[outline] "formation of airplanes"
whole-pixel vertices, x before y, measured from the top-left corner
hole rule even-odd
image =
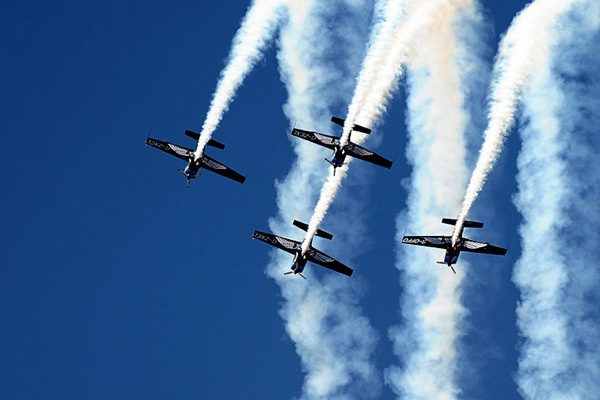
[[[333,168],[333,173],[344,164],[347,156],[357,158],[382,167],[391,169],[393,162],[351,141],[352,131],[370,135],[371,129],[354,124],[350,132],[346,143],[342,144],[342,137],[335,136],[294,128],[291,135],[333,150],[332,159],[324,158]],[[252,237],[293,255],[294,256],[290,271],[283,273],[298,275],[305,279],[303,273],[308,261],[349,277],[354,273],[352,269],[332,257],[313,247],[311,238],[304,251],[303,245],[307,237],[300,241],[283,237],[270,233],[255,230]],[[404,236],[401,243],[445,249],[445,258],[438,264],[446,264],[455,273],[454,265],[457,261],[461,251],[497,255],[506,255],[506,249],[463,237],[463,228],[483,228],[483,222],[465,221],[460,231],[456,243],[452,243],[452,236]],[[186,177],[186,187],[190,187],[190,181],[199,176],[202,168],[243,184],[247,178],[241,174],[203,153],[196,157],[195,150],[148,136],[145,143],[151,146],[187,162],[185,169],[179,169],[180,173]],[[206,145],[218,149],[224,149],[225,145],[210,138]],[[333,235],[318,228],[315,236],[331,240]],[[187,129],[184,134],[198,142],[200,135]],[[293,225],[308,232],[308,225],[295,219]],[[345,123],[343,119],[332,116],[331,121],[343,127]],[[442,218],[442,224],[456,225],[455,219]]]

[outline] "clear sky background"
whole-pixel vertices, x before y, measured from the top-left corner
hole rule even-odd
[[[179,398],[226,399],[282,399],[300,396],[304,376],[300,363],[278,313],[282,297],[276,284],[264,272],[271,250],[250,238],[254,229],[268,230],[268,219],[277,214],[275,180],[286,177],[294,159],[288,122],[282,110],[287,95],[278,71],[274,43],[248,77],[213,138],[226,144],[226,150],[207,149],[207,153],[248,177],[244,186],[207,172],[185,189],[185,179],[176,172],[184,163],[143,144],[150,128],[154,137],[194,148],[194,142],[182,134],[186,128],[199,131],[233,38],[248,5],[248,0],[221,2],[197,1],[160,2],[120,1],[81,3],[60,1],[4,2],[0,4],[0,88],[0,129],[4,143],[0,166],[0,399],[156,399]],[[515,177],[519,138],[512,135],[471,219],[484,220],[487,227],[471,236],[503,246],[512,241],[507,257],[490,260],[467,278],[464,303],[469,311],[464,370],[481,369],[462,387],[467,398],[519,399],[513,377],[517,367],[516,290],[511,281],[512,268],[520,253],[517,230],[519,217],[510,197],[516,192]],[[377,148],[382,155],[397,158],[391,171],[356,162],[352,167],[366,172],[369,203],[362,212],[369,241],[353,260],[344,256],[343,244],[329,247],[331,255],[358,268],[352,279],[363,281],[366,292],[360,304],[379,336],[374,358],[380,371],[397,362],[386,330],[400,322],[398,306],[401,291],[395,266],[395,217],[405,208],[406,178],[411,174],[405,158],[404,91],[399,90],[376,133],[382,138]],[[525,1],[482,1],[494,28],[489,31],[490,63],[499,38]],[[395,398],[390,389],[384,385],[380,398]],[[311,285],[310,280],[297,279],[297,285]],[[450,233],[441,224],[439,234]],[[346,105],[337,112],[343,118]]]

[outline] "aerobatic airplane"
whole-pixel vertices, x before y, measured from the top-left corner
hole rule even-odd
[[[186,166],[183,170],[179,169],[179,172],[183,174],[187,180],[186,185],[189,189],[190,180],[196,178],[200,173],[200,168],[203,168],[243,184],[246,178],[240,174],[205,154],[204,154],[197,160],[195,160],[194,150],[167,142],[152,138],[148,136],[145,143],[149,145],[181,159],[187,162]],[[220,149],[224,149],[224,145],[212,139],[206,145]],[[200,136],[199,134],[186,129],[185,134],[190,137],[198,141]]]
[[[293,263],[290,271],[284,273],[285,275],[292,274],[297,274],[306,279],[302,273],[308,261],[348,276],[352,276],[353,270],[345,265],[313,247],[311,242],[306,253],[302,255],[302,242],[259,231],[253,232],[253,238],[257,239],[287,252],[294,255]],[[333,235],[327,232],[317,229],[316,236],[331,240]],[[308,228],[308,224],[295,220],[292,224],[306,232]]]
[[[335,175],[336,168],[341,167],[344,163],[346,156],[351,156],[390,169],[393,162],[365,148],[353,143],[349,139],[347,145],[341,146],[340,137],[332,136],[310,131],[294,128],[291,134],[295,136],[333,150],[333,154],[331,159],[324,159],[333,166],[333,174]],[[354,131],[361,132],[367,134],[371,134],[371,129],[363,127],[358,125],[354,125],[350,134]],[[332,116],[331,121],[343,127],[345,122],[344,119]]]
[[[456,263],[461,251],[497,255],[505,255],[508,250],[503,248],[465,238],[462,236],[464,228],[482,228],[484,223],[471,221],[464,221],[463,227],[459,233],[456,245],[452,247],[452,236],[404,236],[401,243],[446,249],[444,261],[438,261],[438,264],[446,264],[456,273],[452,265]],[[456,219],[443,218],[441,223],[452,225],[456,225]]]

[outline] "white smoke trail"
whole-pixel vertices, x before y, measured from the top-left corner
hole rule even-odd
[[[521,92],[528,84],[532,77],[547,60],[549,49],[555,39],[549,32],[558,17],[570,8],[575,0],[537,0],[530,4],[515,17],[505,36],[500,43],[496,64],[494,68],[494,77],[490,97],[489,122],[484,135],[484,143],[480,151],[479,158],[470,180],[452,237],[453,244],[455,245],[469,211],[482,188],[502,149],[505,137],[513,126]]]
[[[202,155],[205,147],[229,106],[239,87],[246,76],[261,57],[264,49],[268,43],[279,23],[281,14],[281,7],[285,0],[254,0],[247,12],[233,40],[233,44],[226,67],[223,70],[203,125],[195,154],[195,159],[199,159]]]
[[[283,266],[292,263],[289,254],[275,251],[266,272],[280,285],[283,301],[280,313],[285,322],[286,331],[294,343],[306,375],[302,395],[302,399],[337,399],[378,398],[381,382],[372,359],[377,335],[357,305],[363,293],[359,282],[338,276],[326,275],[321,281],[312,273],[312,267],[307,268],[308,283],[283,275]],[[332,107],[348,102],[347,96],[352,90],[353,80],[348,78],[356,75],[361,58],[372,5],[371,1],[343,0],[328,1],[312,0],[302,2],[290,1],[288,20],[281,28],[279,59],[281,75],[288,91],[288,101],[284,108],[289,119],[305,126],[319,126],[330,117]],[[271,231],[292,238],[298,237],[300,232],[291,226],[291,221],[309,216],[320,185],[328,171],[323,165],[321,151],[312,144],[298,140],[293,140],[294,149],[298,157],[286,178],[277,184],[279,215],[270,221]],[[344,233],[335,232],[337,242]]]
[[[365,103],[366,98],[373,88],[373,84],[381,79],[387,87],[377,90],[378,98],[389,97],[396,87],[401,71],[401,61],[393,60],[392,52],[401,53],[393,48],[399,26],[405,15],[405,0],[388,0],[382,7],[378,16],[379,20],[372,31],[369,48],[361,69],[347,115],[347,119],[341,139],[341,145],[346,145],[350,138],[351,129],[361,105]],[[387,80],[377,74],[386,72]],[[384,104],[381,113],[386,110]],[[380,93],[387,92],[387,96]],[[401,60],[403,55],[398,54]]]
[[[596,268],[600,221],[600,161],[597,155],[600,144],[598,129],[600,125],[600,81],[598,44],[600,40],[600,4],[596,1],[582,1],[574,6],[572,13],[560,19],[560,27],[548,33],[559,41],[543,67],[536,71],[536,78],[523,100],[525,124],[520,131],[523,144],[518,160],[518,193],[515,203],[523,216],[520,232],[522,239],[522,254],[515,268],[513,279],[522,294],[517,310],[517,321],[523,338],[516,381],[524,399],[573,399],[596,398],[600,395],[600,351],[597,345],[597,333],[600,329],[600,316],[598,312],[600,274]]]
[[[485,70],[480,59],[465,51],[466,44],[459,41],[461,30],[472,29],[478,17],[476,6],[472,1],[448,1],[438,11],[445,16],[424,32],[418,43],[408,80],[409,145],[406,156],[413,167],[407,210],[399,215],[397,222],[398,232],[397,243],[401,243],[403,232],[408,223],[409,231],[421,234],[433,234],[441,231],[440,219],[450,214],[459,206],[468,175],[466,163],[466,133],[470,118],[465,105],[465,82],[471,72],[460,68]],[[435,263],[443,253],[414,248],[398,248],[397,268],[401,271],[404,294],[401,307],[405,325],[392,328],[389,332],[395,352],[403,364],[386,369],[386,381],[399,397],[414,399],[456,399],[461,392],[456,382],[460,328],[467,311],[461,304],[461,288],[466,266],[463,261],[455,276],[446,268],[440,269]]]
[[[410,13],[404,16],[405,7],[413,0],[390,0],[385,7],[381,24],[376,30],[359,76],[352,101],[349,106],[341,143],[347,142],[352,127],[355,122],[368,127],[373,126],[386,109],[388,102],[398,86],[402,71],[402,66],[410,62],[414,45],[430,27],[438,23],[445,18],[442,9],[450,0],[415,1]],[[347,172],[351,159],[347,157],[345,166],[339,168],[335,176],[330,176],[322,189],[320,197],[310,221],[307,235],[303,247],[303,252],[307,251],[309,246],[337,193]],[[355,134],[354,143],[359,144],[365,141],[367,135]]]

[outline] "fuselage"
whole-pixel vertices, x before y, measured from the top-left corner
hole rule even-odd
[[[460,251],[451,247],[450,247],[446,249],[446,251],[444,261],[448,266],[451,266],[456,263],[459,257]]]
[[[299,248],[296,253],[292,264],[291,269],[294,273],[295,274],[301,274],[303,271],[307,263],[308,259],[308,258],[304,252],[303,254],[302,248]],[[312,250],[312,239],[309,243],[307,252]]]
[[[294,273],[295,274],[302,273],[308,261],[306,256],[302,255],[301,251],[298,251],[294,257],[294,259],[292,264],[291,269]]]
[[[190,159],[187,164],[183,171],[186,176],[191,179],[195,178],[198,175],[200,167],[200,163],[195,161],[194,159]]]
[[[346,150],[345,146],[343,147],[336,147],[334,150],[332,157],[330,161],[331,165],[335,168],[341,167],[344,163],[346,156]]]
[[[453,247],[452,245],[446,249],[446,251],[444,261],[448,266],[451,266],[456,263],[458,259],[460,254],[460,250],[458,250],[458,248],[462,242],[462,230],[461,230],[458,235],[458,239],[455,245]]]

